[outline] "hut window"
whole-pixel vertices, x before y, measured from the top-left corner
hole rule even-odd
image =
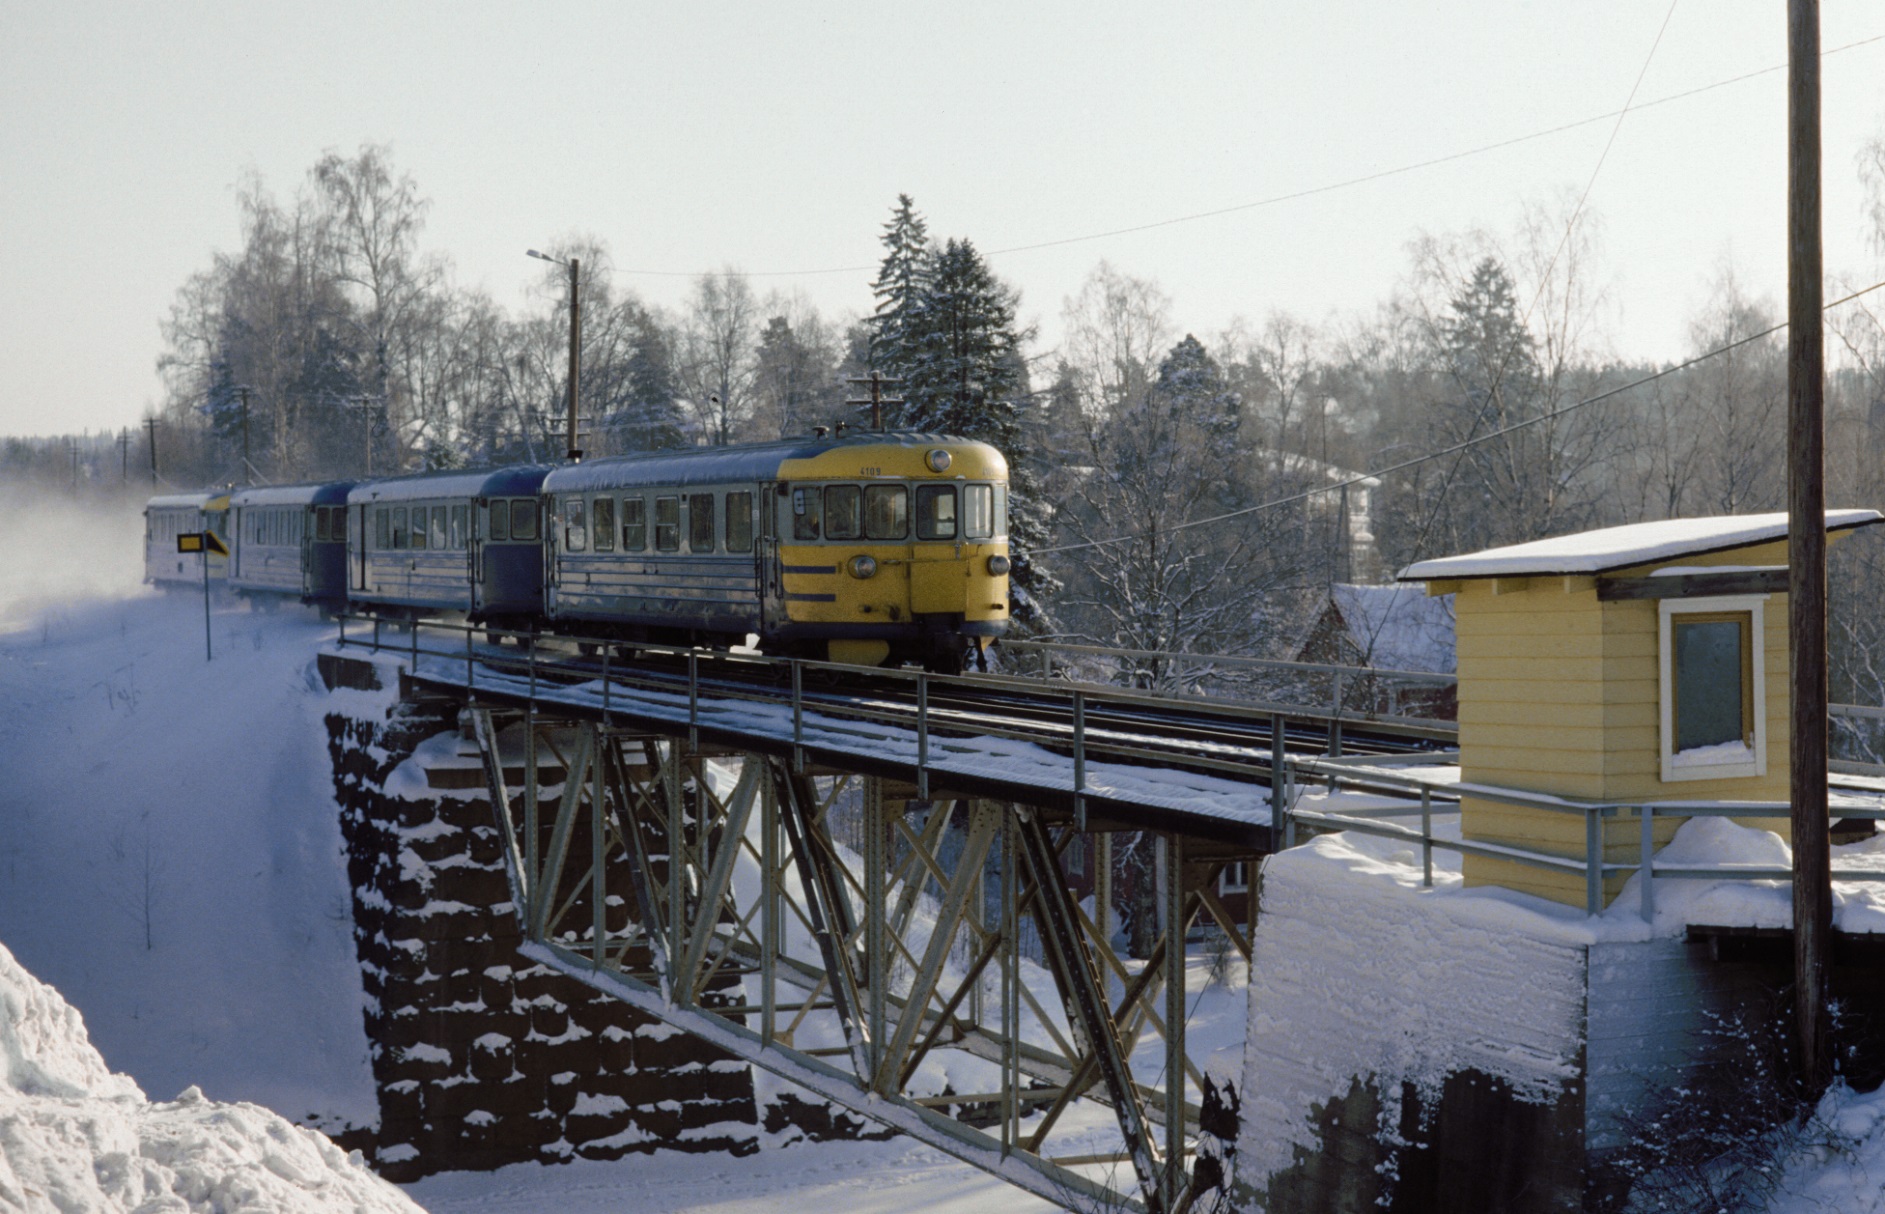
[[[1220,893],[1248,893],[1249,883],[1247,860],[1234,860],[1225,864],[1221,871],[1218,884]]]
[[[1765,706],[1762,597],[1724,599],[1661,600],[1659,636],[1662,779],[1672,781],[1761,775],[1765,773]]]

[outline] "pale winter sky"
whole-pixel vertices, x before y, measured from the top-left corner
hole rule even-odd
[[[522,250],[572,234],[606,241],[623,285],[658,304],[678,304],[693,273],[732,265],[835,313],[867,311],[879,229],[899,192],[911,192],[938,237],[966,236],[990,254],[1052,346],[1063,302],[1100,260],[1163,284],[1180,324],[1203,335],[1280,308],[1314,320],[1371,311],[1407,269],[1406,243],[1421,230],[1510,229],[1525,202],[1585,188],[1647,58],[1637,106],[1785,63],[1782,0],[1680,0],[1651,59],[1667,0],[1237,3],[538,3],[331,2],[291,4],[0,1],[0,435],[127,427],[158,400],[159,321],[186,277],[237,244],[236,187],[251,172],[286,198],[323,151],[383,142],[433,205],[423,243],[509,306],[522,303],[540,268]],[[1590,196],[1606,227],[1601,273],[1614,301],[1615,352],[1630,357],[1676,357],[1709,282],[1728,261],[1752,293],[1784,299],[1785,74],[1772,71],[1626,115]],[[1873,282],[1885,264],[1863,241],[1853,157],[1865,139],[1885,131],[1885,9],[1873,0],[1824,0],[1823,46],[1864,42],[1824,61],[1828,272]],[[1340,184],[1589,119],[1565,131],[1354,185]],[[1233,207],[1210,218],[1075,240]]]

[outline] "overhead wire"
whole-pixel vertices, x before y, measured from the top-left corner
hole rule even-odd
[[[1289,505],[1323,494],[1361,485],[1465,450],[1473,446],[1544,423],[1613,398],[1785,330],[1788,323],[1781,322],[1671,366],[1587,398],[1434,451],[1339,481],[1240,509],[1180,523],[1163,529],[1166,533],[1190,529]],[[1033,550],[1036,556],[1133,542],[1138,535],[1127,535]],[[1821,311],[1828,311],[1885,288],[1885,279],[1825,304]]]
[[[1113,238],[1255,210],[1347,189],[1494,152],[1621,117],[1626,112],[1639,112],[1688,99],[1708,92],[1784,71],[1786,64],[1777,64],[1629,106],[1486,144],[1332,182],[1213,209],[1101,231],[985,250],[984,256],[996,257]],[[794,278],[870,272],[878,268],[873,264],[794,270],[738,271],[748,278]],[[698,277],[707,271],[618,268],[613,272],[646,277]],[[1885,41],[1883,33],[1821,51],[1821,59]]]

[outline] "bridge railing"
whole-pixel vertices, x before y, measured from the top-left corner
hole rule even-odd
[[[1640,913],[1647,922],[1654,919],[1656,881],[1673,879],[1791,881],[1791,868],[1726,862],[1707,866],[1656,861],[1656,819],[1712,817],[1739,820],[1787,818],[1791,810],[1787,801],[1669,800],[1593,800],[1549,795],[1459,780],[1457,751],[1389,759],[1289,757],[1285,846],[1294,846],[1303,832],[1349,832],[1412,843],[1421,848],[1424,885],[1433,884],[1433,850],[1486,857],[1582,878],[1588,914],[1602,912],[1607,878],[1640,875]],[[1434,829],[1434,818],[1456,816],[1461,798],[1583,818],[1584,842],[1581,856],[1468,839]],[[1885,818],[1885,782],[1834,775],[1833,817],[1875,821]],[[1332,795],[1343,790],[1400,799],[1400,803],[1345,809],[1304,808],[1303,793],[1311,783],[1324,785]],[[1606,861],[1606,821],[1632,819],[1640,824],[1635,862]],[[1835,865],[1834,882],[1885,882],[1885,869]]]
[[[944,755],[959,738],[998,739],[1034,744],[1071,758],[1075,818],[1084,823],[1085,800],[1105,787],[1100,764],[1160,765],[1274,786],[1278,759],[1289,748],[1340,754],[1361,726],[1377,748],[1383,736],[1409,748],[1450,743],[1457,733],[1450,723],[1376,716],[1327,708],[1143,690],[1058,677],[1047,680],[1004,674],[941,675],[914,668],[851,666],[807,659],[565,635],[553,637],[451,621],[394,620],[371,614],[344,613],[338,618],[339,647],[362,647],[402,657],[416,674],[423,660],[435,674],[462,667],[462,685],[471,691],[502,691],[537,699],[581,683],[597,683],[602,713],[628,712],[632,696],[685,697],[687,737],[696,744],[703,724],[725,720],[728,703],[787,708],[793,759],[799,760],[812,734],[828,740],[833,729],[898,730],[912,734],[918,795],[928,797],[931,777],[942,776]],[[1156,736],[1152,724],[1184,717],[1198,725],[1185,740]],[[837,692],[840,680],[866,680],[863,691]]]

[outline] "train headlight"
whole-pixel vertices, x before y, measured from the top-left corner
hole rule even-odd
[[[877,571],[878,566],[874,558],[868,555],[859,555],[852,558],[848,564],[848,571],[853,577],[861,580],[871,578]]]
[[[987,567],[989,574],[996,576],[1003,576],[1009,574],[1011,567],[1011,562],[1009,556],[997,554],[987,557]]]
[[[931,471],[939,474],[945,472],[952,465],[952,457],[948,451],[941,449],[933,449],[927,453],[925,460],[926,464]]]

